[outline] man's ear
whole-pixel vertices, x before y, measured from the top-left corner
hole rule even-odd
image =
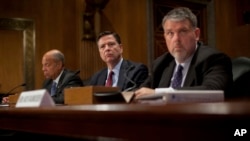
[[[119,45],[121,49],[121,53],[123,53],[123,45],[121,44]]]
[[[57,64],[58,65],[56,66],[63,67],[63,63],[60,61],[58,61]]]
[[[199,41],[200,35],[200,29],[198,28],[195,29],[196,41]]]

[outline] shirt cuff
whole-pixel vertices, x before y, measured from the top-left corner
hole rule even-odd
[[[156,88],[155,90],[155,94],[159,94],[164,93],[176,91],[172,88],[170,87],[168,88]]]

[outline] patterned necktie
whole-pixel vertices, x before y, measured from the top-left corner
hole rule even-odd
[[[112,81],[112,77],[114,73],[113,71],[110,71],[106,82],[105,86],[110,87],[112,86],[113,82]]]
[[[54,96],[56,92],[56,87],[57,83],[53,81],[51,88],[51,94],[50,92],[51,96]]]
[[[180,87],[181,87],[182,79],[182,74],[183,66],[179,65],[177,71],[174,76],[174,78],[172,82],[172,88],[175,88],[173,89]]]

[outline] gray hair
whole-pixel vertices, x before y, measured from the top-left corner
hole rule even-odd
[[[178,7],[176,8],[175,8],[167,13],[164,17],[162,21],[162,25],[164,28],[164,25],[167,20],[171,20],[180,21],[187,19],[189,20],[192,26],[192,27],[196,28],[197,26],[197,18],[196,16],[189,8],[185,7]]]
[[[54,59],[57,61],[61,61],[64,66],[65,59],[64,54],[58,50],[57,49],[53,55]]]

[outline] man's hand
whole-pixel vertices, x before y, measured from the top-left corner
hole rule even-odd
[[[148,95],[155,94],[155,90],[150,88],[143,87],[135,91],[135,99],[139,97],[144,95]]]
[[[9,97],[3,97],[2,99],[2,103],[5,104],[9,103]]]

